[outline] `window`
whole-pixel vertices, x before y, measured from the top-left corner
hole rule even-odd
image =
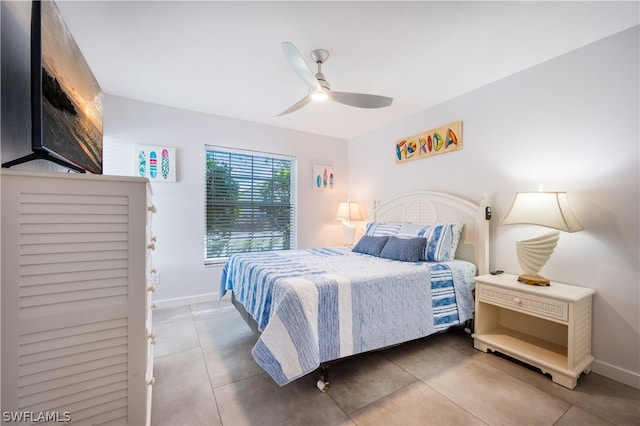
[[[235,253],[294,249],[296,244],[295,158],[263,153],[249,152],[206,146],[205,218],[205,262],[219,260]]]

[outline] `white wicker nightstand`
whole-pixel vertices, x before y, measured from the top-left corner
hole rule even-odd
[[[514,274],[476,276],[476,304],[474,342],[475,348],[485,352],[490,351],[497,351],[532,365],[551,375],[554,382],[571,389],[576,386],[578,378],[582,372],[589,373],[594,358],[591,354],[591,313],[593,289],[554,282],[548,287],[531,286],[518,282]]]

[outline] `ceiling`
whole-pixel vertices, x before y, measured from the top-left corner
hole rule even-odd
[[[148,102],[346,139],[354,138],[377,128],[638,24],[639,2],[468,2],[396,1],[378,2],[232,1],[56,1],[66,22],[105,93]],[[293,42],[315,72],[309,51],[321,47],[331,53],[322,69],[333,90],[376,94],[395,98],[392,105],[381,109],[359,109],[332,102],[310,104],[295,112],[281,117],[275,117],[307,94],[307,87],[285,60],[281,47],[283,41]]]

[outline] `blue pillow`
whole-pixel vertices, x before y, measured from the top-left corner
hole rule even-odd
[[[408,239],[391,236],[388,240],[381,252],[380,257],[395,260],[410,262],[419,262],[425,249],[425,244],[426,240],[423,238],[408,238]]]
[[[421,259],[422,260],[437,262],[452,260],[455,255],[454,240],[454,229],[457,224],[437,224],[439,225],[428,226],[424,233],[426,241]],[[460,231],[458,229],[458,240]]]
[[[375,237],[373,236],[363,235],[358,242],[352,249],[352,251],[375,256],[379,257],[381,252],[387,241],[389,237],[385,236]]]

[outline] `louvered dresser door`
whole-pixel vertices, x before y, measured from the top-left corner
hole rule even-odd
[[[35,415],[56,413],[61,418],[84,424],[116,423],[141,425],[150,423],[147,413],[148,378],[146,321],[147,185],[147,179],[73,174],[24,172],[2,170],[0,177],[2,196],[2,270],[2,323],[2,411]]]

